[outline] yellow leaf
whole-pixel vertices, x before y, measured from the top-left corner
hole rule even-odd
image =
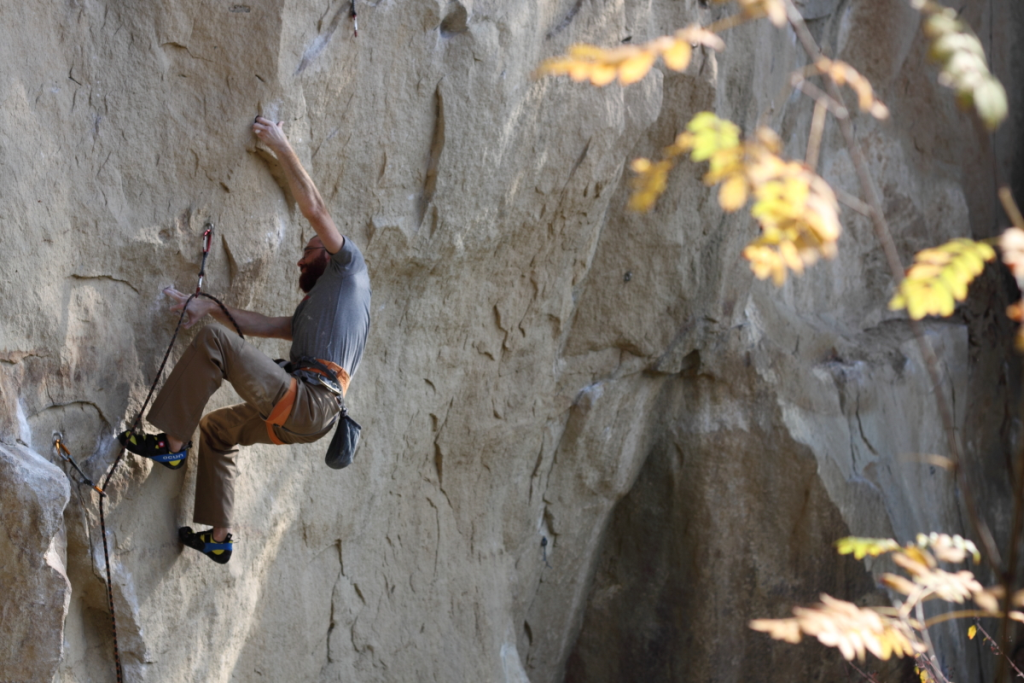
[[[593,45],[585,44],[575,44],[569,48],[569,54],[572,58],[583,60],[598,61],[603,59],[605,55],[605,51],[600,48]]]
[[[993,261],[996,257],[996,253],[992,246],[983,242],[977,242],[975,245],[980,256],[986,261]]]
[[[798,275],[802,275],[804,271],[803,262],[800,257],[799,252],[793,242],[789,241],[782,241],[779,246],[779,253],[787,267]]]
[[[780,0],[765,0],[767,14],[772,24],[780,29],[785,24],[787,19],[786,15],[786,11],[783,4]]]
[[[926,280],[934,278],[940,275],[943,271],[944,265],[927,262],[920,262],[913,265],[906,274],[908,278],[916,280]]]
[[[977,633],[977,625],[973,625],[969,627],[968,631],[968,635],[969,639],[973,640],[975,637]]]
[[[651,161],[645,158],[637,158],[631,162],[631,170],[639,174],[647,172],[651,167]]]
[[[719,204],[723,210],[730,213],[738,210],[746,204],[748,196],[748,188],[746,180],[742,175],[735,175],[724,183],[722,185],[719,192]]]
[[[593,63],[578,61],[573,61],[567,66],[568,74],[573,81],[578,82],[582,82],[590,78],[593,67]]]
[[[882,582],[888,587],[895,591],[904,595],[908,595],[916,590],[916,585],[907,578],[900,575],[889,573],[884,573],[881,578]]]
[[[643,51],[627,59],[620,65],[618,74],[620,82],[624,85],[629,85],[640,81],[649,71],[655,62],[656,56],[652,51]]]
[[[965,301],[968,291],[968,282],[956,277],[949,269],[939,272],[939,278],[943,284],[947,287],[956,301]]]
[[[853,554],[855,558],[859,560],[869,555],[875,557],[885,553],[900,550],[900,546],[895,540],[891,539],[856,537],[851,536],[840,539],[836,542],[837,552],[842,555]]]
[[[593,85],[600,87],[607,85],[614,81],[617,76],[617,69],[613,66],[602,64],[594,64],[590,73],[590,80]]]
[[[926,263],[940,265],[948,264],[952,260],[953,256],[950,252],[949,247],[954,243],[949,243],[941,247],[925,249],[918,253],[915,257],[916,262]]]
[[[667,67],[676,71],[684,71],[689,65],[692,55],[692,49],[688,43],[682,40],[675,40],[672,46],[663,53],[663,59]]]

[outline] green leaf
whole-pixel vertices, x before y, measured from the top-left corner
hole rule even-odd
[[[990,131],[997,129],[1008,116],[1008,105],[1006,92],[1002,84],[993,77],[989,77],[973,90],[973,100],[975,109],[979,117]]]
[[[875,557],[885,553],[900,550],[900,546],[894,539],[885,539],[861,537],[846,537],[836,541],[837,552],[842,555],[853,554],[856,559],[860,560],[869,555]]]

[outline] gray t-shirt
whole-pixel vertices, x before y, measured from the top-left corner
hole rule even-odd
[[[346,237],[342,248],[330,258],[327,267],[312,289],[298,305],[292,318],[291,327],[293,341],[290,355],[293,362],[304,356],[331,361],[345,369],[351,377],[355,375],[364,349],[370,322],[371,289],[367,268],[362,254],[350,239]]]

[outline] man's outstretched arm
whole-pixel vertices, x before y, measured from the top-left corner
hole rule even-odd
[[[291,317],[270,317],[251,311],[225,306],[238,325],[241,332],[246,336],[275,338],[292,340]],[[186,329],[192,327],[208,314],[232,331],[234,326],[217,303],[208,299],[197,297],[188,304],[187,319],[183,325]],[[182,293],[171,286],[162,291],[176,302],[169,310],[181,311],[189,295]]]
[[[329,253],[334,254],[342,248],[344,240],[332,219],[321,196],[312,180],[303,167],[283,131],[283,123],[274,123],[262,117],[257,117],[253,126],[253,133],[276,154],[286,177],[292,194],[302,213],[314,228],[322,243]]]

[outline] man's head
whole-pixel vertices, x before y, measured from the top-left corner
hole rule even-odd
[[[305,293],[309,293],[327,267],[330,257],[319,237],[313,237],[307,244],[300,259],[297,264],[300,269],[299,288]]]

